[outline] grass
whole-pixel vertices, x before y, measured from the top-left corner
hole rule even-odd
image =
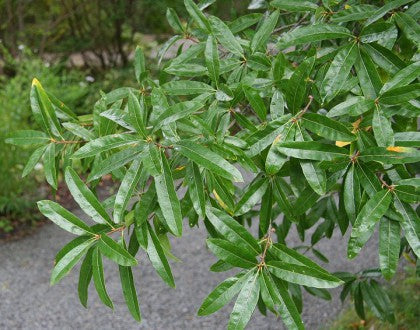
[[[366,320],[360,320],[353,308],[353,305],[348,306],[332,324],[329,328],[331,330],[362,330],[366,329],[373,330],[407,330],[420,329],[419,320],[420,322],[420,278],[415,273],[415,268],[407,266],[404,271],[399,273],[396,277],[390,284],[386,285],[386,290],[394,306],[396,320],[395,324],[391,324],[383,322],[376,318],[371,312],[366,309]]]

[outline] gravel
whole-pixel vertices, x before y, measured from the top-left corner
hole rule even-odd
[[[79,302],[77,296],[78,266],[55,287],[50,287],[49,278],[55,254],[72,236],[54,225],[48,224],[41,228],[33,235],[14,242],[0,242],[0,329],[172,329],[225,329],[233,303],[214,314],[206,317],[197,317],[196,312],[202,301],[215,286],[229,275],[225,273],[212,273],[208,271],[210,265],[217,260],[205,247],[206,233],[204,227],[191,229],[186,225],[183,237],[172,240],[173,252],[183,262],[172,262],[172,268],[177,287],[173,289],[166,286],[158,277],[144,254],[139,255],[139,265],[133,270],[138,292],[143,321],[139,324],[132,319],[124,303],[116,265],[104,260],[107,288],[116,308],[112,312],[100,302],[92,284],[89,293],[88,309],[84,309]],[[348,239],[336,232],[331,240],[327,240],[319,242],[319,249],[330,259],[330,263],[324,266],[331,271],[346,270],[351,271],[377,266],[377,237],[372,238],[359,257],[352,261],[346,260],[346,247]],[[343,309],[338,297],[340,290],[332,290],[333,297],[332,301],[325,301],[309,295],[305,292],[303,318],[307,329],[316,329],[325,328],[327,323]],[[248,325],[248,329],[283,329],[282,321],[271,314],[266,317],[256,311]],[[291,232],[288,245],[292,246],[301,244],[295,232]],[[75,213],[82,217],[81,211],[76,209]]]

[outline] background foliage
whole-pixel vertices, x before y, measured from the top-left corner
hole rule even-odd
[[[138,88],[122,87],[100,96],[91,115],[79,116],[34,79],[32,84],[30,98],[34,118],[41,130],[16,131],[7,140],[11,145],[36,146],[24,170],[25,175],[42,159],[46,180],[56,190],[60,172],[75,200],[96,225],[87,224],[55,202],[47,200],[38,202],[39,211],[62,228],[78,236],[58,252],[50,283],[55,284],[83,258],[78,289],[81,302],[86,307],[91,279],[102,302],[112,308],[113,304],[106,290],[102,261],[103,255],[118,264],[124,296],[133,318],[140,321],[141,317],[132,271],[139,250],[144,250],[161,279],[173,288],[175,283],[168,260],[171,256],[168,236],[182,237],[184,217],[192,228],[202,222],[209,233],[208,248],[220,259],[209,270],[219,272],[239,268],[237,275],[228,278],[212,291],[197,311],[201,317],[216,312],[237,295],[228,325],[229,329],[244,329],[257,306],[263,315],[269,311],[281,316],[287,327],[301,329],[302,289],[323,299],[330,299],[328,289],[342,286],[341,298],[352,297],[358,315],[365,320],[367,309],[383,321],[395,323],[395,316],[389,297],[381,285],[381,276],[388,280],[395,275],[401,254],[415,264],[420,254],[420,222],[415,208],[419,201],[419,180],[415,177],[420,159],[417,125],[419,87],[417,82],[420,70],[418,55],[419,27],[415,19],[419,6],[408,0],[389,1],[382,6],[351,1],[344,3],[337,1],[253,1],[250,6],[264,12],[246,15],[225,23],[207,10],[213,1],[196,2],[184,0],[185,8],[191,18],[184,24],[172,8],[165,15],[176,34],[165,43],[158,55],[158,63],[172,46],[178,48],[177,57],[163,63],[158,79],[152,79],[141,48],[134,52],[134,70]],[[355,258],[377,228],[379,232],[379,266],[354,273],[338,271],[331,273],[306,256],[310,250],[319,260],[328,261],[316,248],[317,243],[338,231],[344,236],[348,232],[348,259]],[[121,182],[118,193],[100,202],[94,192],[103,175],[110,173]],[[293,225],[302,239],[311,234],[311,245],[287,246],[287,235]],[[247,226],[256,222],[259,233],[253,233]],[[245,172],[252,179],[241,187]],[[75,169],[88,174],[84,182]]]

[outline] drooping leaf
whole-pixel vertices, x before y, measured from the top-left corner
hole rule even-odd
[[[92,273],[96,290],[101,301],[107,306],[113,309],[113,304],[108,294],[105,286],[105,282],[103,265],[101,253],[98,247],[93,249],[92,262]]]
[[[400,224],[397,222],[384,217],[380,222],[379,237],[379,263],[383,276],[389,281],[394,275],[396,271],[398,265],[400,246]]]
[[[118,243],[108,236],[103,234],[100,238],[98,247],[101,253],[118,264],[122,266],[133,266],[137,264],[137,260],[129,254],[129,252],[125,249]]]
[[[234,266],[242,268],[251,268],[257,266],[257,261],[255,257],[255,254],[250,251],[236,245],[228,241],[220,239],[211,238],[207,240],[207,244],[209,248],[217,257],[226,262]]]

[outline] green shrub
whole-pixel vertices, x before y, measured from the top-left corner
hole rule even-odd
[[[47,181],[56,189],[58,173],[64,172],[65,181],[76,202],[96,224],[90,226],[55,202],[45,200],[38,202],[40,211],[59,226],[78,236],[58,251],[51,277],[51,284],[58,283],[82,257],[78,290],[81,303],[87,307],[88,287],[92,279],[102,303],[112,308],[113,304],[106,290],[102,262],[103,255],[118,264],[123,293],[130,312],[138,322],[141,318],[132,271],[139,250],[144,250],[163,281],[173,288],[175,283],[167,257],[171,256],[168,236],[182,237],[184,217],[191,226],[204,225],[208,232],[207,246],[220,259],[209,269],[215,273],[238,268],[238,273],[222,282],[204,301],[197,314],[203,316],[216,312],[238,294],[227,328],[243,329],[257,306],[264,315],[268,310],[281,317],[288,328],[302,329],[302,289],[323,299],[331,299],[328,290],[342,285],[342,298],[353,296],[358,314],[364,318],[364,305],[383,321],[394,322],[395,316],[388,296],[378,278],[392,279],[402,252],[416,260],[420,255],[419,218],[412,206],[419,202],[419,180],[415,176],[420,158],[420,138],[416,129],[420,92],[418,81],[420,68],[417,50],[420,36],[416,16],[419,6],[408,0],[389,1],[383,7],[360,1],[270,1],[252,1],[252,7],[264,6],[265,14],[253,13],[226,23],[214,16],[206,14],[191,0],[185,0],[186,9],[192,18],[184,25],[170,8],[166,17],[177,34],[164,45],[160,56],[177,41],[190,43],[188,50],[180,47],[176,57],[164,64],[158,79],[151,79],[140,47],[136,50],[134,64],[138,88],[122,87],[101,96],[90,116],[78,116],[51,96],[35,78],[31,90],[31,102],[34,118],[41,129],[14,132],[7,141],[12,144],[37,146],[25,170],[42,158]],[[354,273],[338,271],[332,274],[305,255],[309,251],[323,262],[329,261],[315,246],[322,239],[329,239],[336,230],[343,235],[350,231],[347,257],[355,258],[374,232],[379,227],[379,267]],[[93,191],[103,176],[110,173],[122,182],[117,193],[100,202]],[[302,240],[301,246],[286,246],[290,226],[295,226]],[[87,178],[84,183],[74,168],[86,170]],[[246,228],[254,222],[258,234]]]

